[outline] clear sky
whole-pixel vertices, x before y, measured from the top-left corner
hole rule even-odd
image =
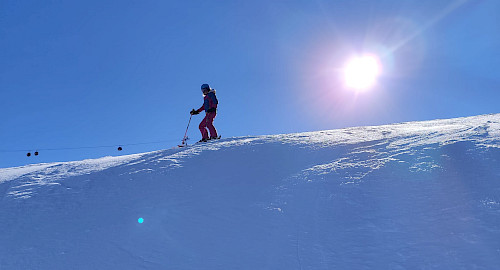
[[[205,1],[19,1],[1,0],[0,6],[0,168],[32,163],[75,160],[171,148],[181,142],[190,116],[189,111],[202,105],[201,84],[208,83],[218,91],[219,111],[214,124],[223,137],[276,134],[457,117],[500,112],[500,0],[429,0],[329,1],[323,0]],[[345,86],[343,71],[347,61],[355,55],[374,54],[380,62],[381,70],[374,86],[364,91],[357,91]],[[197,126],[203,115],[193,117],[188,133],[193,143],[201,138]],[[26,158],[26,152],[39,150],[40,156]],[[116,151],[117,145],[123,145],[123,152]]]

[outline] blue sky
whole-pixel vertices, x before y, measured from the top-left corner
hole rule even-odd
[[[215,126],[223,137],[314,131],[347,127],[466,116],[499,112],[500,86],[500,2],[475,0],[434,1],[191,1],[0,1],[0,168],[42,162],[75,160],[169,148],[178,144],[183,137],[191,109],[200,107],[203,102],[200,87],[203,82],[216,89],[220,104]],[[365,53],[379,55],[383,73],[370,91],[358,92],[344,88],[342,81],[342,68],[351,56]],[[200,138],[197,126],[203,115],[193,116],[189,132],[192,143]],[[40,156],[27,158],[25,152],[39,150]],[[116,152],[116,145],[124,145],[124,151]]]

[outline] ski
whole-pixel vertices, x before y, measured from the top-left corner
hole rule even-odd
[[[194,144],[203,143],[209,142],[211,141],[218,140],[222,137],[220,135],[217,137],[204,140],[201,140]]]

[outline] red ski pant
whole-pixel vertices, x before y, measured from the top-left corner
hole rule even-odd
[[[210,138],[208,136],[207,128],[210,133],[210,137],[217,137],[218,135],[216,130],[214,126],[213,125],[214,118],[216,117],[216,112],[208,112],[210,113],[206,113],[206,115],[199,125],[199,129],[200,129],[202,135],[202,139],[206,139]]]

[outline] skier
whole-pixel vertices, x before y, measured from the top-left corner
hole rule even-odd
[[[204,103],[198,110],[192,109],[190,113],[192,115],[198,115],[201,111],[205,110],[206,114],[205,118],[201,122],[199,126],[200,131],[203,138],[198,142],[205,142],[212,139],[220,139],[215,128],[213,125],[214,118],[216,117],[218,101],[215,93],[215,89],[211,89],[208,84],[201,84],[201,90],[204,96]],[[210,137],[208,136],[210,132]]]

